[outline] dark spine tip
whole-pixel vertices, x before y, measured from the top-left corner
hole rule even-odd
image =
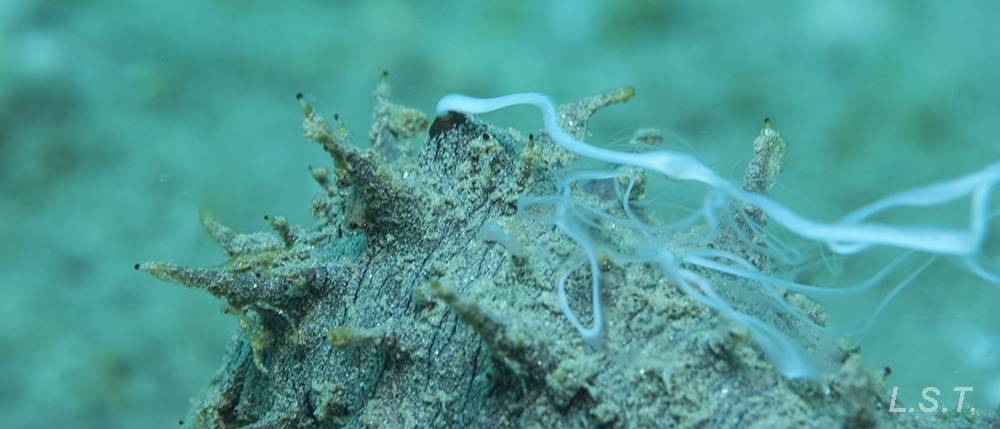
[[[388,70],[384,69],[383,69],[381,73],[381,75],[384,79],[384,77],[388,77],[389,73]]]
[[[263,217],[265,221],[269,221],[270,220],[270,216],[268,215],[264,215]]]
[[[133,266],[134,270],[139,271],[141,267],[141,264],[139,263],[135,263]]]
[[[485,132],[484,132],[481,137],[484,140],[489,140],[491,139],[491,135],[489,133]]]
[[[301,92],[298,92],[296,95],[296,99],[300,101],[303,100],[304,96],[305,95]]]
[[[335,121],[340,119],[339,114],[340,113],[334,113],[333,117]]]

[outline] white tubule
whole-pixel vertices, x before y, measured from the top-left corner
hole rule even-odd
[[[762,195],[747,192],[720,176],[691,155],[667,150],[637,153],[620,152],[590,145],[572,137],[560,127],[555,105],[549,97],[539,93],[519,93],[493,98],[476,98],[458,94],[445,95],[437,104],[436,112],[439,116],[451,111],[469,114],[485,113],[512,106],[525,104],[537,107],[542,113],[545,131],[556,144],[581,157],[653,170],[675,180],[699,182],[722,191],[739,201],[758,207],[773,220],[797,235],[824,243],[834,252],[846,254],[862,251],[873,245],[886,245],[915,250],[970,257],[978,253],[988,228],[990,194],[1000,179],[1000,163],[995,163],[974,174],[887,197],[851,213],[838,222],[828,223],[816,222],[803,217],[782,205]],[[970,224],[966,231],[940,228],[897,226],[862,222],[867,218],[891,208],[905,206],[917,207],[936,205],[971,195]]]
[[[786,289],[812,295],[857,293],[873,287],[914,252],[928,252],[931,257],[891,290],[875,311],[854,333],[866,331],[886,305],[939,255],[959,256],[972,273],[991,283],[1000,283],[1000,274],[983,265],[983,243],[988,233],[991,219],[999,215],[990,211],[990,196],[1000,179],[1000,163],[994,163],[976,173],[889,196],[854,211],[835,222],[825,223],[808,219],[763,195],[746,191],[718,174],[691,155],[668,150],[634,153],[611,150],[590,145],[572,137],[561,128],[555,104],[549,97],[538,93],[520,93],[492,98],[476,98],[458,94],[447,95],[438,102],[436,112],[440,117],[451,111],[466,114],[480,114],[520,104],[533,105],[541,111],[546,132],[553,142],[579,156],[612,164],[633,166],[657,172],[673,180],[700,183],[722,195],[764,211],[770,221],[801,237],[823,243],[837,254],[857,254],[878,245],[905,249],[906,253],[884,268],[867,282],[849,288],[831,289],[795,283],[765,274],[737,255],[710,249],[697,250],[678,257],[663,249],[646,249],[656,256],[652,258],[637,256],[635,260],[658,263],[664,273],[687,295],[750,329],[756,341],[784,375],[794,378],[812,378],[820,373],[805,351],[784,333],[764,321],[738,311],[717,294],[707,279],[690,268],[700,267],[760,283],[774,294]],[[518,207],[542,204],[555,206],[554,224],[585,250],[585,258],[560,276],[556,285],[563,314],[588,344],[599,346],[605,334],[600,288],[601,280],[598,261],[598,245],[588,233],[586,214],[579,211],[570,191],[570,183],[582,180],[605,180],[619,177],[622,173],[586,172],[569,176],[561,186],[561,196],[523,197]],[[870,222],[870,218],[889,209],[900,207],[931,207],[970,197],[970,219],[967,229],[904,226]],[[570,307],[565,287],[569,274],[588,263],[591,275],[593,325],[585,327]],[[718,221],[712,209],[726,205],[706,198],[706,206],[692,220],[703,219],[712,230]],[[623,209],[629,216],[627,226],[636,228],[639,232],[652,231],[632,216],[626,196],[623,200]],[[797,313],[778,297],[777,305],[819,331],[828,331]]]

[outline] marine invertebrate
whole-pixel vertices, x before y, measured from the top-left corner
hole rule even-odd
[[[766,247],[780,244],[735,202],[752,205],[781,224],[793,218],[759,202],[758,195],[727,183],[691,157],[653,155],[647,160],[582,144],[588,118],[601,108],[630,99],[634,90],[623,88],[559,107],[539,96],[506,98],[489,106],[528,99],[547,104],[545,132],[536,136],[493,126],[469,114],[485,107],[471,98],[445,98],[440,116],[431,125],[418,111],[391,103],[387,75],[383,75],[374,96],[373,149],[358,149],[337,116],[331,124],[301,98],[304,134],[328,152],[334,166],[310,169],[322,191],[312,205],[316,226],[302,227],[268,216],[273,232],[243,234],[224,226],[207,210],[201,220],[229,259],[216,268],[187,268],[155,261],[135,267],[174,282],[204,289],[225,301],[244,327],[215,378],[184,419],[186,427],[604,427],[794,425],[829,427],[859,418],[886,419],[877,411],[877,378],[860,369],[849,348],[822,363],[848,368],[804,385],[781,374],[800,375],[811,362],[801,352],[766,360],[749,337],[772,355],[820,347],[809,326],[822,327],[822,309],[778,287],[807,291],[811,287],[780,279],[761,269],[764,259],[791,260],[796,254]],[[702,205],[683,219],[655,225],[655,211],[643,204],[646,175],[638,168],[574,169],[579,155],[646,168],[710,185]],[[505,236],[522,244],[523,256],[512,259],[505,248],[480,241],[483,226],[505,224]],[[874,400],[848,407],[837,394],[838,386],[853,386]],[[843,233],[831,245],[858,245],[856,237]],[[573,311],[580,302],[591,302],[591,311]],[[418,147],[414,141],[426,128],[428,138]],[[865,226],[863,216],[842,227]]]
[[[842,254],[858,253],[879,245],[960,257],[984,279],[996,282],[996,274],[982,268],[974,261],[980,254],[991,212],[990,196],[1000,179],[1000,163],[992,164],[981,171],[961,178],[890,196],[856,210],[837,222],[823,223],[807,219],[760,194],[771,186],[783,160],[783,142],[767,120],[755,147],[755,157],[748,168],[743,187],[733,184],[690,155],[668,150],[635,153],[599,148],[574,138],[561,127],[555,105],[548,97],[534,92],[483,99],[454,94],[443,97],[436,107],[439,116],[452,111],[471,114],[484,113],[519,104],[533,105],[540,110],[546,132],[556,144],[582,157],[614,164],[637,167],[659,173],[672,180],[696,182],[709,186],[710,190],[751,208],[741,224],[764,234],[760,227],[765,215],[796,235],[826,244],[833,251]],[[627,225],[644,235],[647,242],[632,255],[617,258],[631,262],[655,261],[670,279],[693,298],[750,328],[761,347],[770,354],[783,373],[791,377],[811,377],[817,375],[816,369],[788,337],[765,322],[736,310],[719,295],[705,278],[688,267],[711,269],[753,280],[768,288],[782,288],[802,293],[829,293],[831,289],[784,281],[761,272],[749,261],[735,253],[718,250],[708,250],[675,254],[644,224],[631,215]],[[625,176],[621,174],[594,172],[575,176],[563,186],[562,198],[550,200],[556,207],[555,224],[584,249],[591,271],[593,326],[584,328],[568,305],[564,288],[565,276],[559,282],[560,302],[566,317],[587,341],[597,342],[603,334],[599,265],[594,240],[584,226],[586,215],[569,215],[576,210],[570,187],[573,181],[600,180]],[[971,196],[969,227],[963,230],[870,223],[865,221],[886,210],[901,206],[932,206]],[[718,218],[712,213],[721,204],[709,201],[702,210],[703,220],[712,229]],[[627,196],[623,201],[623,211],[629,213]],[[888,297],[895,296],[898,286]]]
[[[864,250],[874,245],[889,245],[946,254],[969,256],[977,255],[987,230],[986,223],[990,213],[989,200],[992,190],[1000,180],[1000,163],[993,164],[981,171],[968,176],[891,196],[856,210],[835,223],[822,223],[809,220],[758,194],[741,190],[690,155],[667,150],[637,153],[620,152],[589,145],[570,136],[559,124],[554,103],[545,95],[534,93],[523,93],[487,99],[479,99],[457,94],[447,95],[440,100],[436,108],[439,115],[452,111],[468,113],[484,113],[519,104],[533,105],[541,111],[546,132],[563,148],[580,156],[614,164],[629,165],[652,170],[675,180],[700,182],[744,203],[758,207],[794,233],[826,244],[839,253],[852,253]],[[861,223],[880,212],[899,206],[927,206],[939,204],[970,195],[973,199],[970,209],[970,223],[968,231],[956,231],[937,228],[913,228],[865,223]]]

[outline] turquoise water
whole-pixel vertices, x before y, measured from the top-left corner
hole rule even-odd
[[[211,265],[225,260],[197,221],[198,206],[209,201],[224,221],[244,231],[267,228],[260,216],[276,213],[309,225],[308,203],[317,190],[305,167],[327,161],[319,147],[302,142],[296,92],[304,91],[326,111],[339,113],[360,141],[369,129],[370,93],[381,70],[390,70],[396,99],[430,113],[439,97],[450,92],[489,95],[538,90],[564,101],[625,84],[638,88],[636,99],[595,116],[589,142],[622,145],[637,127],[665,129],[671,149],[690,151],[730,178],[739,179],[762,118],[769,115],[790,143],[786,168],[772,192],[774,198],[811,217],[829,220],[887,193],[968,173],[1000,159],[995,130],[1000,92],[992,78],[1000,73],[994,5],[852,1],[815,5],[710,5],[699,2],[598,3],[583,8],[575,2],[508,2],[500,6],[437,2],[421,5],[404,2],[304,2],[280,8],[267,2],[51,2],[24,0],[0,4],[0,235],[3,239],[0,312],[0,413],[11,427],[161,427],[175,424],[218,365],[236,322],[220,313],[221,303],[204,293],[165,284],[131,270],[134,262],[160,258],[191,265]],[[991,309],[1000,292],[945,262],[893,301],[874,329],[859,339],[871,368],[891,367],[902,392],[919,392],[920,386],[976,386],[971,398],[989,406],[1000,402],[1000,321]],[[541,126],[533,111],[521,109],[489,115],[490,120],[531,132]],[[849,320],[877,305],[871,296],[830,305],[833,320]]]

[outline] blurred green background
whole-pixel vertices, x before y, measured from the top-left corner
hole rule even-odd
[[[430,113],[439,96],[453,91],[480,95],[539,90],[565,101],[628,83],[639,90],[633,102],[604,112],[594,118],[592,142],[623,143],[636,128],[655,126],[674,136],[665,145],[694,153],[734,180],[740,178],[762,118],[769,115],[790,143],[788,163],[772,195],[809,216],[829,220],[881,195],[973,171],[1000,159],[995,130],[1000,113],[997,2],[865,1],[808,2],[596,1],[426,2],[300,1],[277,6],[275,2],[219,0],[160,2],[13,0],[0,3],[0,397],[1,426],[12,428],[97,427],[169,427],[185,414],[189,400],[211,378],[237,326],[209,294],[165,284],[130,269],[134,262],[155,259],[207,267],[225,260],[196,219],[198,206],[213,203],[221,219],[241,230],[266,229],[262,214],[283,215],[307,225],[309,202],[317,190],[305,167],[329,162],[317,146],[302,142],[295,92],[304,91],[327,113],[340,112],[359,142],[366,144],[371,92],[380,70],[389,69],[396,99]],[[893,366],[892,386],[975,386],[968,399],[993,406],[1000,401],[1000,318],[992,308],[1000,299],[1000,288],[977,282],[957,268],[930,274],[891,305],[874,330],[860,339],[870,367]],[[541,124],[529,108],[490,115],[490,119],[531,132]],[[873,308],[874,300],[862,299],[830,310],[848,320]]]

